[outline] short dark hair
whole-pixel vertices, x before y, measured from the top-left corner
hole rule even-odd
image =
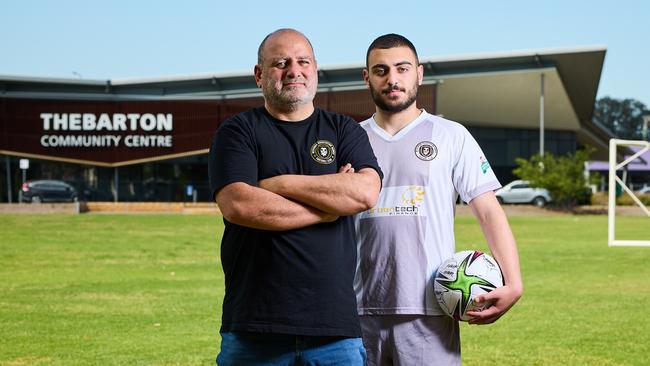
[[[258,65],[262,66],[263,60],[262,54],[265,45],[269,38],[277,34],[285,32],[293,32],[299,34],[306,40],[310,47],[312,51],[312,55],[314,54],[314,50],[312,45],[310,41],[303,33],[291,28],[280,28],[270,33],[263,39],[258,48]]]
[[[369,67],[368,62],[370,52],[375,49],[388,49],[398,47],[406,47],[410,48],[413,52],[419,64],[419,61],[416,49],[412,42],[405,37],[394,33],[390,33],[377,37],[370,45],[367,51],[366,58],[366,67]]]

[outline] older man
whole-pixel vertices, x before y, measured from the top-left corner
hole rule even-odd
[[[212,192],[224,216],[225,229],[222,241],[221,254],[226,284],[221,331],[222,344],[217,363],[221,365],[288,365],[299,364],[364,365],[365,353],[361,340],[353,284],[356,262],[356,250],[353,214],[369,209],[375,204],[380,189],[381,173],[364,130],[351,118],[315,108],[313,102],[317,87],[317,65],[311,44],[303,34],[291,29],[281,29],[268,35],[258,49],[258,62],[254,69],[255,79],[264,96],[264,106],[241,113],[224,122],[216,133],[210,152],[209,172]]]

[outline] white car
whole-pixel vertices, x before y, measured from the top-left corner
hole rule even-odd
[[[642,194],[650,194],[650,186],[644,186],[635,193]]]
[[[544,207],[547,203],[553,201],[548,191],[544,188],[532,188],[527,181],[519,180],[514,180],[495,192],[498,201],[502,204],[505,203],[531,203],[538,207]]]

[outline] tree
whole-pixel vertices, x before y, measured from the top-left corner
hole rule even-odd
[[[593,118],[594,123],[599,124],[607,128],[617,137],[623,139],[642,140],[643,115],[650,115],[650,110],[646,107],[644,103],[634,99],[625,99],[621,100],[608,97],[605,97],[597,100],[594,111]]]
[[[542,158],[537,154],[528,159],[518,158],[516,160],[518,167],[513,170],[514,174],[524,180],[529,181],[530,185],[534,187],[542,187],[547,189],[556,204],[566,208],[570,208],[589,199],[590,195],[584,173],[584,164],[589,158],[593,149],[589,148],[585,150],[579,150],[572,154],[557,157],[547,152]]]

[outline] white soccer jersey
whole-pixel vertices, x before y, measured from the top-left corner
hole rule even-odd
[[[392,136],[379,127],[372,117],[360,124],[368,133],[369,139],[384,175],[382,188],[377,204],[371,209],[355,216],[359,259],[354,284],[360,314],[416,314],[443,315],[434,297],[432,276],[441,262],[455,253],[454,228],[455,203],[458,193],[463,201],[468,202],[482,193],[500,188],[499,183],[477,142],[462,125],[430,114],[423,110],[417,119]]]

